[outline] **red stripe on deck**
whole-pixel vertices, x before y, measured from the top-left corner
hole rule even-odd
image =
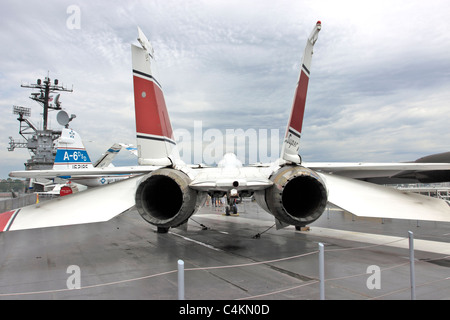
[[[8,224],[8,223],[13,215],[17,210],[12,210],[0,214],[0,231],[5,231],[5,229]]]
[[[136,125],[136,132],[139,133],[149,134],[167,137],[173,140],[173,133],[163,94],[162,90],[152,81],[137,76],[133,76],[135,105]]]

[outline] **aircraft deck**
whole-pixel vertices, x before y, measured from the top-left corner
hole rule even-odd
[[[410,299],[410,270],[407,231],[414,231],[416,299],[450,299],[450,223],[371,219],[358,219],[333,208],[310,226],[310,231],[295,231],[292,226],[278,231],[273,226],[273,218],[251,201],[238,204],[239,216],[223,216],[224,208],[204,207],[189,222],[189,230],[173,229],[167,234],[156,233],[155,228],[144,221],[135,210],[128,211],[108,222],[0,233],[0,299],[127,299],[176,300],[178,296],[177,277],[177,260],[183,260],[185,269],[185,300],[319,300],[318,242],[325,245],[325,300],[361,300],[372,299],[387,300]],[[368,273],[368,266],[380,267],[379,288],[369,288],[373,273]],[[80,289],[69,289],[74,270],[72,266],[78,268]],[[209,229],[202,231],[201,223]]]

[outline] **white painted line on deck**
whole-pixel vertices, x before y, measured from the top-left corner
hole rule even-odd
[[[200,245],[216,251],[224,251],[220,249],[208,244],[192,239],[181,235],[173,232],[170,232],[170,234],[177,236],[183,239],[188,241],[193,242]]]
[[[407,235],[404,237],[399,237],[350,231],[341,230],[318,227],[311,226],[310,231],[300,232],[304,234],[338,239],[375,244],[386,244],[386,246],[408,249],[409,245]],[[414,251],[423,251],[446,255],[450,255],[450,243],[433,241],[428,240],[414,239]]]
[[[319,236],[351,241],[375,244],[386,244],[386,246],[408,249],[409,246],[407,234],[403,237],[399,237],[367,233],[318,227],[312,225],[310,227],[310,231],[297,232],[307,235]],[[414,239],[414,249],[417,251],[422,251],[446,255],[450,255],[450,243],[418,239]],[[234,220],[231,222],[251,224],[256,227],[269,226],[273,224],[273,221],[265,220],[259,220],[248,218],[239,217],[239,219]],[[201,218],[211,219],[224,221],[226,217],[215,214],[202,214]],[[295,227],[292,226],[285,229],[292,229]]]

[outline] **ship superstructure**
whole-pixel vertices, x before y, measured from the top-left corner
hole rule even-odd
[[[27,148],[31,154],[31,158],[24,164],[26,170],[40,170],[53,168],[56,152],[54,141],[61,136],[61,130],[54,130],[49,128],[48,119],[50,111],[60,111],[58,115],[58,121],[61,125],[65,125],[76,117],[73,115],[69,118],[66,112],[62,111],[59,92],[73,92],[73,90],[60,85],[58,79],[52,81],[48,76],[43,79],[38,79],[34,84],[22,84],[21,87],[35,89],[30,95],[30,99],[41,105],[43,109],[42,116],[42,126],[34,125],[29,118],[31,115],[31,108],[13,105],[13,113],[19,116],[17,119],[20,123],[19,133],[24,140],[16,140],[10,135],[8,151],[13,151],[17,148]],[[62,124],[59,119],[63,119]]]

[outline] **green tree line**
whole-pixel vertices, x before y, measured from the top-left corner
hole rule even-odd
[[[16,192],[24,192],[25,189],[27,185],[27,182],[23,180],[18,179],[14,179],[8,178],[9,179],[4,179],[0,181],[0,192],[11,192],[9,191],[13,190]]]

